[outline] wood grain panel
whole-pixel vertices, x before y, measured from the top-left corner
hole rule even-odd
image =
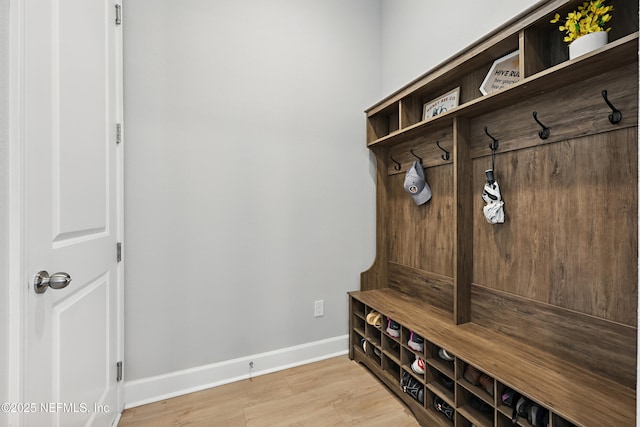
[[[637,202],[637,129],[623,129],[618,131],[595,135],[497,156],[496,175],[505,203],[506,224],[492,225],[487,223],[482,213],[483,202],[480,195],[484,180],[484,171],[488,166],[488,159],[474,160],[474,184],[478,195],[474,200],[474,251],[473,282],[524,297],[632,326],[637,325],[637,261],[638,253]]]
[[[451,314],[452,316],[453,308],[453,281],[452,277],[431,273],[426,271],[408,267],[393,263],[389,263],[389,287],[410,296],[419,304],[424,304],[424,309],[429,310],[431,305],[435,307]]]
[[[376,159],[376,257],[371,267],[367,270],[361,273],[361,289],[366,290],[379,289],[388,287],[387,272],[388,246],[387,244],[388,204],[388,192],[389,180],[386,173],[387,167],[388,153],[386,148],[382,147],[376,147],[372,149]]]
[[[457,326],[443,313],[435,308],[427,311],[411,297],[391,289],[386,289],[368,292],[351,292],[350,295],[377,311],[419,334],[429,342],[446,349],[453,355],[473,365],[505,385],[515,388],[535,401],[544,405],[579,426],[635,426],[635,388],[630,388],[605,377],[601,368],[591,372],[583,366],[572,364],[570,359],[564,359],[555,353],[542,350],[539,345],[531,345],[472,322]],[[537,336],[541,343],[546,337]],[[498,312],[497,307],[492,307],[493,312]]]
[[[420,206],[416,205],[409,193],[404,190],[404,174],[388,176],[388,185],[386,237],[388,244],[388,260],[395,263],[447,276],[453,276],[453,185],[452,164],[427,168],[424,173],[432,191],[432,199]]]
[[[629,388],[636,388],[636,363],[637,329],[557,307],[474,285],[472,289],[472,321],[478,325],[488,328],[526,344],[550,353],[573,364],[607,377]]]
[[[454,317],[456,325],[470,321],[470,288],[472,279],[473,263],[473,246],[468,240],[473,234],[473,217],[469,214],[473,206],[473,166],[470,154],[469,131],[469,122],[455,117],[454,122],[454,156],[455,160],[454,189],[454,195],[456,203],[454,228],[455,232],[454,265]]]
[[[483,131],[486,125],[490,133],[499,140],[499,153],[556,142],[588,135],[606,132],[622,128],[637,126],[638,106],[638,65],[634,63],[617,70],[570,85],[552,92],[539,95],[477,117],[471,121],[472,158],[491,155],[488,145],[491,141]],[[608,92],[609,100],[623,113],[623,120],[618,124],[611,124],[608,119],[608,115],[611,111],[600,94],[605,88]],[[532,114],[536,110],[539,120],[550,128],[550,136],[545,141],[539,138],[538,133],[542,128],[535,122]],[[578,99],[574,94],[582,94]]]

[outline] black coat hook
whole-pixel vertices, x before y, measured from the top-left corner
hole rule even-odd
[[[487,136],[489,136],[493,141],[489,146],[489,147],[492,151],[496,151],[498,149],[499,145],[499,141],[489,134],[487,126],[486,127],[485,125],[484,130]]]
[[[420,162],[422,165],[422,158],[416,155],[413,151],[413,149],[411,149],[410,152],[413,156],[417,158]]]
[[[400,171],[401,169],[401,163],[397,162],[392,156],[390,156],[391,160],[397,165],[393,167],[396,171]]]
[[[533,112],[533,117],[536,122],[543,128],[542,130],[538,132],[539,137],[544,140],[548,138],[550,134],[550,128],[546,126],[538,120],[536,111]]]
[[[612,111],[608,116],[609,121],[613,124],[615,124],[619,123],[622,119],[622,113],[614,107],[610,101],[608,99],[607,94],[607,90],[603,90],[602,95],[605,101]]]
[[[450,153],[442,147],[440,146],[439,141],[436,141],[436,145],[443,151],[444,151],[445,154],[440,157],[444,160],[446,160],[445,161],[450,159]]]

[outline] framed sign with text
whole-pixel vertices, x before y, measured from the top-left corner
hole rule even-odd
[[[424,104],[423,109],[423,115],[422,119],[425,120],[443,113],[453,108],[458,106],[459,102],[459,96],[460,86],[451,91],[432,100]]]
[[[519,51],[514,52],[496,60],[492,65],[480,88],[481,93],[485,95],[511,85],[519,81],[520,80],[519,63]]]

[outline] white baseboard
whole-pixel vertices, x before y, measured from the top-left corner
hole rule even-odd
[[[331,338],[295,346],[220,362],[143,379],[125,382],[124,388],[126,409],[198,391],[225,384],[298,366],[334,357],[340,356],[348,353],[348,335]],[[249,361],[253,361],[254,369],[250,372]]]

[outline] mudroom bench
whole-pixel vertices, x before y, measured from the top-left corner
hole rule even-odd
[[[512,426],[513,409],[502,402],[502,395],[510,388],[549,411],[549,425],[553,427],[575,426],[635,426],[635,390],[577,366],[572,362],[472,323],[454,326],[449,314],[435,307],[427,308],[412,296],[393,289],[350,292],[350,357],[365,365],[406,403],[423,426],[455,426],[502,427]],[[483,387],[471,383],[463,377],[468,364],[492,378],[493,396]],[[423,404],[401,390],[400,380],[404,372],[414,377],[423,388]],[[433,403],[436,396],[454,408],[453,420],[436,410]],[[424,351],[418,352],[407,345],[411,331],[424,338]],[[400,324],[400,338],[394,338],[386,332],[388,318]],[[422,357],[425,363],[425,374],[419,375],[410,368],[416,357]],[[370,324],[366,320],[371,311],[382,315],[380,328]],[[439,357],[439,349],[444,349],[453,360],[448,362]],[[485,404],[481,411],[471,404],[473,397]],[[453,388],[446,388],[440,380],[442,376],[452,381]],[[520,417],[516,425],[531,427],[526,417]]]

